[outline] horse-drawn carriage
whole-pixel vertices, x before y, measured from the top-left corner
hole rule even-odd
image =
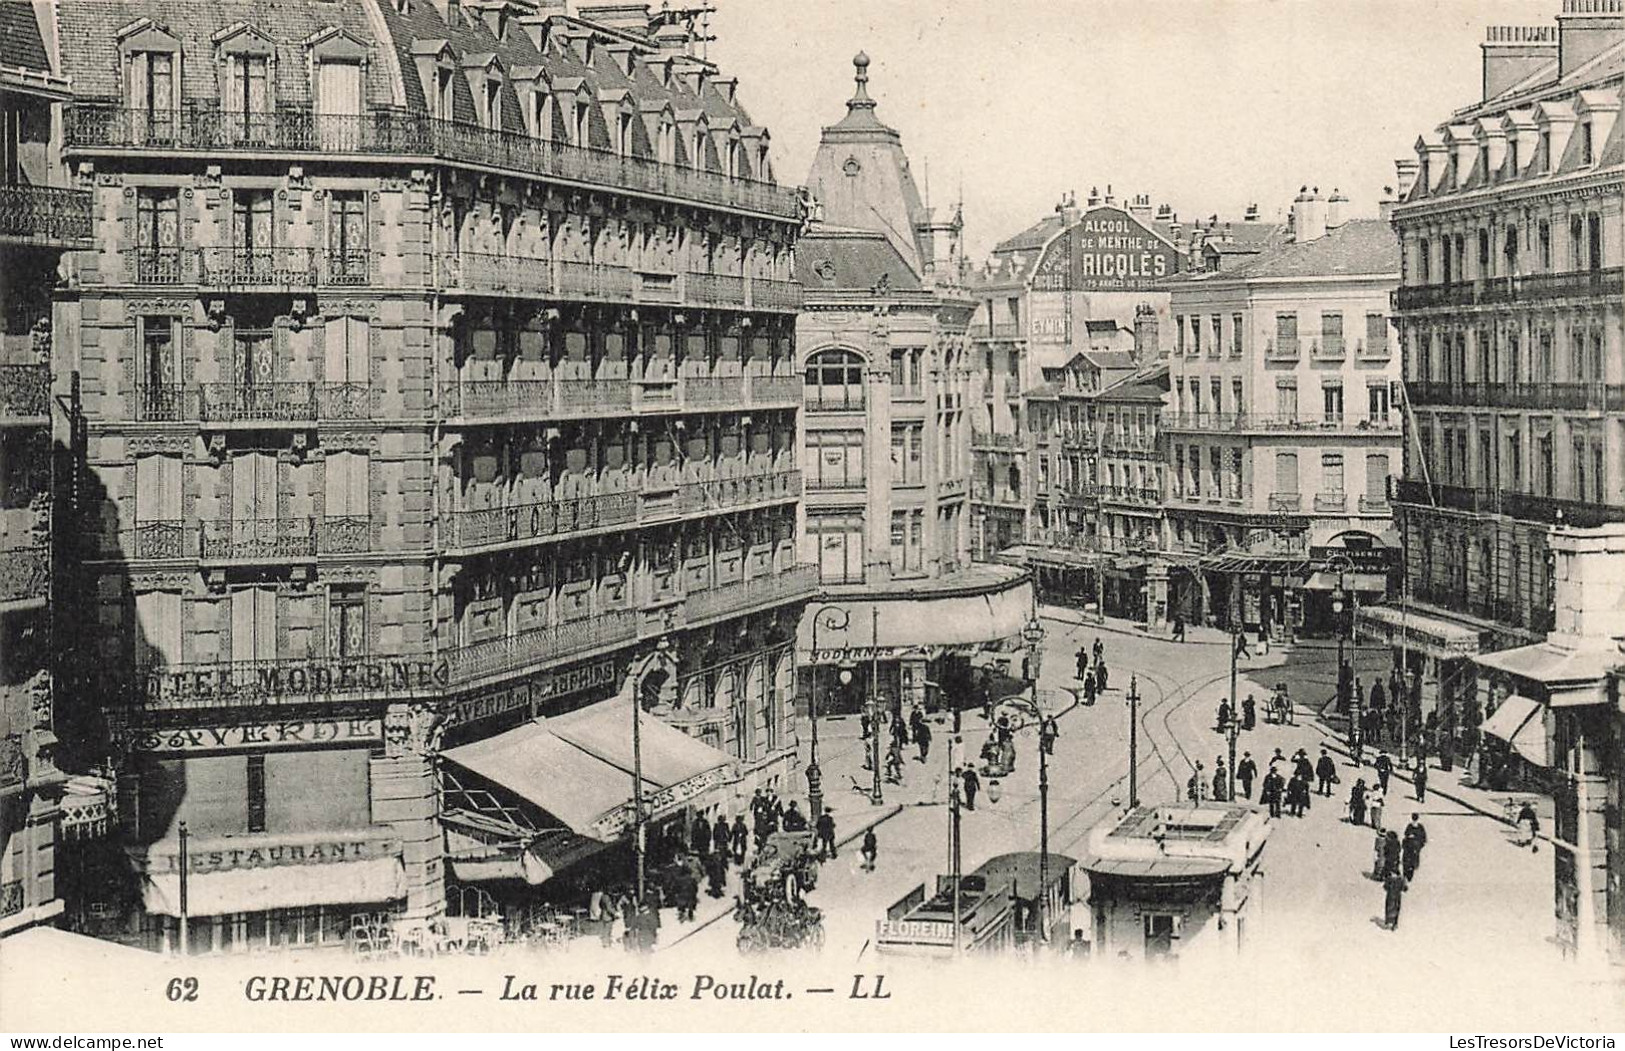
[[[813,848],[812,832],[776,832],[770,836],[742,877],[742,895],[736,904],[735,917],[741,924],[737,944],[741,952],[823,945],[822,911],[806,903],[802,895],[816,887],[819,863]]]

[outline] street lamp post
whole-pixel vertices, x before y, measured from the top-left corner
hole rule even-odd
[[[646,892],[646,823],[644,785],[641,758],[641,718],[642,698],[634,693],[632,700],[633,785],[635,877],[638,900],[643,902]],[[654,643],[656,652],[663,655],[669,652],[671,643],[667,637],[663,636]]]
[[[817,671],[819,655],[818,637],[821,624],[832,630],[844,630],[850,622],[850,612],[844,608],[834,605],[826,605],[815,611],[812,621],[812,653],[814,672],[812,687],[809,697],[809,714],[811,726],[811,739],[809,763],[805,774],[808,785],[808,807],[810,819],[816,820],[823,812],[822,776],[819,764],[818,709],[818,676]]]
[[[872,769],[872,779],[870,799],[872,805],[879,806],[883,804],[881,757],[881,711],[878,669],[878,607],[871,607],[872,642],[870,684],[869,688],[871,717],[870,753]]]
[[[1044,938],[1046,930],[1044,911],[1045,890],[1047,886],[1048,862],[1048,796],[1047,751],[1045,744],[1045,715],[1038,698],[1038,684],[1039,650],[1046,633],[1041,622],[1035,615],[1023,631],[1023,637],[1029,648],[1029,668],[1032,679],[1032,707],[1037,724],[1039,740],[1039,779],[1041,829],[1039,887],[1039,921],[1040,937]]]
[[[950,817],[950,863],[952,886],[953,924],[953,954],[958,955],[961,943],[961,813],[960,790],[961,781],[952,767],[952,749],[947,749],[950,765],[950,788],[949,795]]]
[[[1235,801],[1235,775],[1237,734],[1240,720],[1237,705],[1237,685],[1239,654],[1241,646],[1243,629],[1239,616],[1231,616],[1233,631],[1231,643],[1229,706],[1229,724],[1227,728],[1228,746],[1227,787],[1227,800]],[[1232,590],[1232,608],[1239,606],[1239,596]],[[1237,582],[1241,579],[1238,573]]]

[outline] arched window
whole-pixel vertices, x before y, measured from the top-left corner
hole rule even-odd
[[[805,377],[805,403],[808,409],[828,411],[858,411],[864,408],[864,360],[856,354],[843,350],[827,350],[816,353],[808,360]]]

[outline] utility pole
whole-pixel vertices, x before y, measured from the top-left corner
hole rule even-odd
[[[1237,706],[1237,686],[1239,653],[1242,641],[1242,626],[1237,612],[1240,604],[1238,588],[1232,588],[1232,627],[1229,702],[1230,721],[1228,731],[1227,800],[1233,802],[1235,798],[1235,775],[1237,732],[1240,717]],[[1242,577],[1238,574],[1236,579],[1238,586]]]
[[[952,749],[948,749],[950,784],[950,862],[952,886],[953,923],[953,955],[959,955],[961,943],[961,837],[960,780],[952,766]]]
[[[1129,739],[1129,809],[1137,807],[1139,803],[1137,773],[1137,711],[1139,699],[1137,691],[1137,676],[1132,675],[1128,697],[1131,717]]]
[[[883,804],[881,756],[881,710],[878,671],[878,607],[872,607],[872,642],[870,692],[871,715],[870,724],[870,754],[872,770],[872,781],[870,797],[871,805],[878,806]]]
[[[189,955],[189,918],[188,914],[189,870],[189,834],[186,822],[181,820],[178,827],[178,861],[179,865],[178,914],[179,953],[183,956]]]
[[[1044,742],[1044,718],[1041,709],[1039,715],[1039,781],[1041,828],[1040,855],[1040,870],[1038,908],[1039,930],[1041,939],[1048,940],[1048,932],[1046,910],[1049,858],[1048,815],[1048,798],[1047,749]]]

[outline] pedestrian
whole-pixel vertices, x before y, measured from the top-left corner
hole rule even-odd
[[[1076,678],[1083,681],[1089,677],[1090,656],[1086,647],[1080,645],[1076,652]]]
[[[901,743],[895,737],[889,747],[886,758],[885,775],[888,782],[895,784],[901,782],[904,768],[904,762]]]
[[[974,766],[966,765],[963,770],[962,776],[964,796],[967,810],[975,811],[975,802],[980,786],[980,780]]]
[[[1197,762],[1192,774],[1188,780],[1186,790],[1188,802],[1192,804],[1200,804],[1205,796],[1206,786],[1202,762]]]
[[[816,838],[819,844],[819,852],[821,857],[826,855],[831,858],[837,857],[836,836],[836,827],[832,812],[826,808],[819,816],[816,822]]]
[[[1043,752],[1047,755],[1053,755],[1055,742],[1059,735],[1057,722],[1053,716],[1045,716],[1040,726],[1040,741]]]
[[[1531,800],[1525,800],[1522,804],[1517,815],[1516,824],[1519,835],[1518,846],[1529,845],[1533,852],[1538,852],[1539,819]]]
[[[712,833],[713,853],[719,857],[725,870],[731,858],[731,836],[730,827],[725,815],[719,813],[716,818]]]
[[[1173,621],[1173,630],[1172,635],[1173,641],[1182,642],[1186,641],[1186,627],[1182,616],[1175,614]]]
[[[909,718],[909,727],[911,735],[917,743],[921,731],[925,724],[925,717],[921,708],[916,705],[911,710]]]
[[[1420,820],[1419,813],[1413,813],[1411,820],[1405,829],[1402,842],[1406,848],[1412,850],[1412,856],[1409,861],[1406,876],[1407,881],[1411,880],[1413,874],[1419,867],[1422,854],[1427,842],[1427,832]]]
[[[1249,752],[1244,752],[1242,760],[1237,765],[1236,776],[1241,786],[1243,797],[1250,801],[1252,797],[1252,786],[1257,773],[1257,767]]]
[[[1081,677],[1084,696],[1086,705],[1094,705],[1097,693],[1096,681],[1092,670],[1086,670]]]
[[[704,863],[707,880],[707,894],[714,899],[721,898],[724,894],[727,875],[727,850],[714,851],[705,856]]]
[[[1228,774],[1223,757],[1216,757],[1214,774],[1212,780],[1212,799],[1222,802],[1229,800],[1229,787]]]
[[[863,861],[863,869],[870,872],[874,871],[878,852],[878,843],[874,828],[872,826],[865,831],[860,850]]]
[[[691,833],[690,846],[693,852],[702,858],[710,852],[712,840],[712,827],[708,818],[702,814],[696,816],[694,820]]]
[[[1098,664],[1103,662],[1104,646],[1101,638],[1097,635],[1093,641],[1092,651],[1094,662]]]
[[[1287,785],[1286,792],[1287,810],[1290,815],[1298,818],[1302,818],[1309,801],[1308,781],[1299,774],[1295,772]]]
[[[756,814],[753,831],[755,842],[755,847],[758,852],[762,850],[771,834],[771,816],[765,807]]]
[[[867,741],[870,737],[873,729],[872,722],[872,718],[867,705],[860,713],[860,740]]]
[[[932,735],[928,725],[924,722],[923,717],[914,731],[915,740],[918,750],[919,762],[925,763],[928,757]]]
[[[645,898],[639,907],[639,928],[636,940],[639,951],[646,953],[652,952],[656,945],[661,924],[659,913],[652,899]]]
[[[893,742],[901,746],[908,746],[909,742],[909,730],[908,725],[901,717],[892,719],[891,730]]]
[[[1384,835],[1383,842],[1382,874],[1384,879],[1393,874],[1400,874],[1402,859],[1402,846],[1398,833],[1389,829]]]
[[[1385,752],[1380,752],[1374,764],[1378,780],[1378,788],[1386,794],[1393,768],[1392,761]]]
[[[1330,797],[1333,793],[1332,785],[1339,781],[1336,764],[1325,747],[1322,746],[1319,758],[1315,766],[1315,775],[1318,781],[1318,788],[1319,794]]]
[[[1369,709],[1380,713],[1385,705],[1385,697],[1382,680],[1379,678],[1374,681],[1370,692]]]
[[[678,922],[689,922],[694,919],[698,901],[698,881],[692,870],[686,864],[677,873],[673,886]]]
[[[781,824],[784,832],[803,832],[808,830],[808,824],[806,818],[799,810],[797,801],[792,800],[784,814]]]
[[[1282,792],[1283,780],[1277,769],[1272,764],[1261,785],[1260,800],[1269,807],[1269,816],[1278,820],[1282,815]]]
[[[1351,720],[1348,735],[1348,744],[1350,753],[1356,765],[1359,766],[1363,764],[1363,752],[1364,730],[1356,720]]]
[[[1249,694],[1242,702],[1242,713],[1241,730],[1250,731],[1254,729],[1256,724],[1256,703],[1253,695]]]
[[[1260,655],[1268,655],[1270,651],[1270,641],[1268,625],[1261,622],[1258,629],[1258,633],[1257,637]]]
[[[1371,827],[1380,833],[1384,830],[1383,821],[1383,812],[1386,794],[1379,783],[1376,787],[1369,791],[1367,798],[1367,805]]]
[[[747,840],[749,833],[742,814],[736,816],[732,825],[730,837],[733,856],[736,864],[743,865],[747,850]]]
[[[1397,929],[1405,884],[1403,876],[1395,871],[1386,877],[1384,883],[1385,893],[1384,916],[1384,928],[1391,931]]]
[[[1216,725],[1215,730],[1220,733],[1226,732],[1231,718],[1231,710],[1228,701],[1221,699],[1217,707]]]
[[[1097,682],[1097,692],[1102,694],[1108,690],[1108,676],[1107,667],[1103,660],[1098,660],[1095,666],[1095,675]]]
[[[1364,826],[1367,802],[1367,787],[1364,778],[1358,778],[1355,784],[1351,788],[1348,801],[1349,819],[1351,824],[1358,826]]]
[[[1415,792],[1415,797],[1418,802],[1425,802],[1428,774],[1428,769],[1425,755],[1418,755],[1415,765],[1413,777]]]
[[[1238,629],[1235,636],[1234,659],[1239,660],[1245,658],[1250,658],[1251,655],[1247,644],[1247,638],[1245,630]]]

